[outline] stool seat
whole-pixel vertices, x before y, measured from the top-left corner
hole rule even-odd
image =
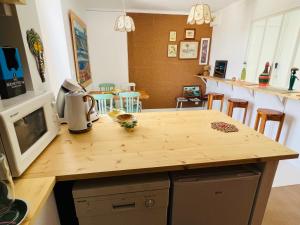
[[[276,110],[263,108],[259,108],[258,110],[257,108],[257,115],[255,123],[255,131],[256,129],[257,131],[259,126],[259,130],[259,132],[263,134],[265,130],[266,122],[269,121],[275,121],[279,122],[279,124],[275,140],[278,142],[279,140],[283,125],[285,117],[285,113]],[[260,128],[259,125],[259,124],[260,122]]]
[[[276,110],[263,108],[259,108],[258,110],[257,108],[257,113],[261,114],[262,115],[274,116],[273,115],[275,116],[278,115],[276,116],[281,116],[285,113]]]
[[[235,98],[229,98],[228,101],[233,103],[237,103],[248,104],[248,101],[246,100]]]
[[[228,108],[227,115],[231,117],[232,117],[233,113],[233,109],[236,108],[241,108],[245,109],[244,113],[243,122],[245,124],[247,114],[248,106],[248,101],[246,100],[235,98],[231,98],[229,99],[228,100]]]
[[[207,108],[210,110],[212,109],[213,103],[214,100],[218,100],[221,101],[221,105],[220,110],[222,112],[224,100],[224,94],[212,92],[207,94],[208,98],[208,104]]]

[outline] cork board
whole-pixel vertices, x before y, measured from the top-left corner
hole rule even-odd
[[[128,47],[129,69],[129,76],[130,82],[135,82],[137,85],[137,89],[145,90],[150,94],[150,98],[143,102],[143,108],[174,108],[176,104],[175,98],[182,95],[182,88],[186,85],[200,85],[205,92],[205,86],[195,75],[202,71],[203,67],[199,65],[199,60],[182,60],[178,58],[179,52],[179,42],[185,39],[185,28],[192,28],[196,29],[196,33],[195,40],[199,41],[203,38],[211,38],[212,34],[212,28],[208,25],[198,25],[192,26],[186,24],[187,16],[177,15],[149,14],[135,13],[128,14],[135,20],[136,31],[128,33]],[[168,58],[167,55],[168,44],[178,44],[178,49],[177,58]],[[169,31],[177,31],[177,38],[176,42],[169,42]]]

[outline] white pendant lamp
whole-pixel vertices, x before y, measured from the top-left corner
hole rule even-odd
[[[129,16],[126,15],[125,6],[125,0],[123,0],[123,11],[124,9],[123,15],[118,16],[116,20],[114,29],[115,31],[124,32],[131,32],[135,31],[135,25],[133,19]]]
[[[199,25],[204,24],[208,24],[212,22],[212,18],[211,11],[209,5],[205,4],[197,4],[193,6],[192,7],[188,17],[187,24],[192,24],[190,25],[197,24]]]

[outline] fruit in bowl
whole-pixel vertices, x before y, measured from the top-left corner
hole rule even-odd
[[[122,126],[120,127],[123,127],[128,130],[132,130],[137,124],[137,119],[133,116],[135,115],[129,114],[122,114],[115,117],[117,118],[117,122]]]

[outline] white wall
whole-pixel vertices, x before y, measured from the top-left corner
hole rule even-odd
[[[60,0],[62,5],[62,10],[64,25],[65,31],[65,35],[67,46],[68,51],[69,65],[71,73],[71,77],[76,80],[76,71],[74,62],[74,58],[72,42],[71,30],[70,25],[69,17],[69,13],[70,9],[72,11],[78,16],[86,23],[86,13],[84,1],[80,0]],[[89,33],[89,28],[87,28],[87,29]]]
[[[128,82],[128,66],[127,43],[127,34],[124,32],[118,32],[114,31],[114,27],[115,19],[121,14],[118,12],[110,12],[92,11],[88,11],[87,14],[88,36],[92,75],[94,84],[96,85],[102,82],[108,82],[119,83]]]
[[[292,9],[300,6],[300,1],[298,0],[256,0],[256,4],[254,12],[253,19],[257,19],[271,15],[277,13]]]
[[[26,31],[32,28],[40,35],[43,40],[43,38],[42,33],[40,27],[39,18],[37,12],[36,0],[27,0],[27,4],[25,5],[17,5],[16,8],[20,26],[21,31],[26,53],[30,74],[32,81],[33,89],[36,90],[41,91],[50,89],[49,88],[49,78],[48,69],[46,66],[45,72],[46,83],[42,83],[37,67],[36,62],[28,46],[27,42]]]
[[[241,0],[217,12],[217,15],[221,15],[219,24],[214,27],[212,40],[211,59],[212,64],[216,59],[225,59],[229,61],[227,74],[226,78],[239,77],[241,72],[243,62],[245,58],[250,30],[250,25],[253,20],[271,15],[283,11],[300,6],[300,0]],[[300,153],[299,131],[300,129],[300,116],[299,111],[300,105],[300,101],[292,100],[288,100],[286,104],[282,104],[281,99],[275,96],[259,93],[253,95],[250,91],[244,88],[239,88],[228,85],[222,84],[217,85],[216,82],[208,82],[207,88],[207,92],[217,92],[224,93],[227,98],[232,97],[236,97],[248,100],[250,103],[250,109],[248,112],[247,124],[253,128],[257,107],[263,107],[283,111],[287,114],[281,137],[280,142],[290,148]],[[277,186],[292,184],[300,184],[300,159],[280,162],[274,185]],[[267,124],[265,135],[270,138],[274,139],[277,128],[276,122]],[[241,120],[243,111],[237,110],[234,115],[234,118]],[[223,111],[226,112],[226,106]],[[215,103],[214,107],[218,107]]]
[[[212,68],[214,68],[214,64],[216,60],[228,60],[227,75],[228,78],[240,76],[243,64],[245,60],[245,55],[251,20],[253,13],[254,6],[255,0],[242,0],[232,4],[216,13],[218,20],[217,25],[213,27],[212,41],[210,61],[212,65]]]
[[[38,9],[39,21],[41,25],[41,29],[43,36],[43,40],[45,51],[45,56],[49,74],[49,81],[51,90],[53,91],[55,95],[57,94],[61,85],[65,79],[70,78],[72,73],[71,70],[69,55],[69,50],[67,44],[66,35],[63,17],[62,10],[61,0],[53,0],[49,1],[41,0],[36,0]]]
[[[300,0],[241,0],[236,2],[217,12],[216,13],[219,22],[213,29],[211,52],[210,60],[213,69],[214,67],[215,60],[229,60],[226,78],[239,77],[246,57],[248,39],[250,32],[251,22],[256,19],[264,17],[284,11],[297,7],[300,7]]]

